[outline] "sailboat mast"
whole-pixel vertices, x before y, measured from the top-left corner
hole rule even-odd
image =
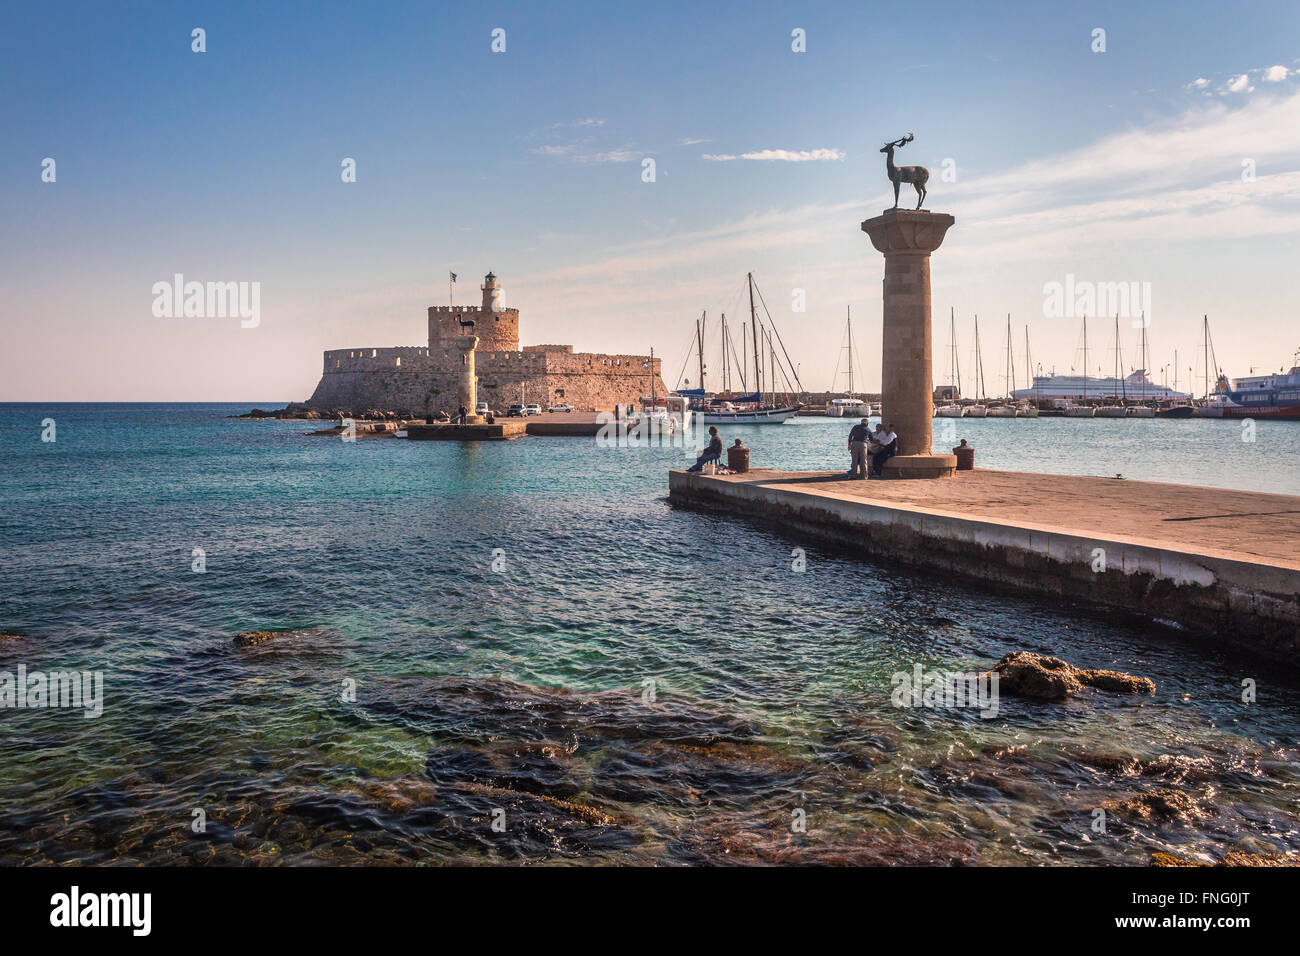
[[[1203,338],[1205,354],[1205,397],[1208,401],[1209,393],[1208,385],[1209,373],[1208,316],[1206,313],[1203,317]]]
[[[982,354],[980,346],[978,322],[978,315],[976,314],[974,319],[975,331],[975,342],[977,369],[976,368],[977,380],[976,385],[979,399],[982,400],[986,397],[985,381],[982,363]]]
[[[1011,327],[1011,316],[1008,312],[1007,321],[1007,350],[1008,372],[1008,389],[1007,396],[1009,400],[1014,400],[1015,378],[1014,360]]]
[[[959,358],[955,335],[955,308],[950,307],[950,341],[951,363],[950,371],[955,377],[955,383],[957,391],[956,399],[960,400],[962,394]]]
[[[727,350],[728,340],[726,320],[724,312],[721,315],[722,339],[722,365],[723,387],[725,392],[730,392],[730,382]]]
[[[746,323],[742,322],[741,348],[740,350],[742,361],[742,369],[741,374],[742,388],[747,389],[747,367],[748,354],[746,348]]]
[[[848,397],[854,397],[853,362],[853,349],[851,323],[851,306],[846,306],[846,317],[848,340]]]
[[[1148,345],[1145,320],[1143,311],[1142,316],[1142,333],[1141,337],[1142,359],[1141,400],[1145,402],[1145,393],[1147,380],[1148,352]]]
[[[698,326],[698,353],[699,381],[699,386],[702,392],[705,390],[705,369],[703,351],[704,353],[704,335],[707,312],[703,311]]]
[[[753,326],[753,336],[756,382],[756,391],[759,395],[761,405],[762,395],[762,385],[761,374],[762,366],[759,342],[759,335],[754,300],[752,271],[747,276],[751,314],[751,322]]]
[[[1025,329],[1026,351],[1026,364],[1028,373],[1031,377],[1031,387],[1037,388],[1037,378],[1034,373],[1030,345],[1028,325],[1026,324]]]
[[[1087,364],[1088,359],[1087,348],[1087,334],[1086,313],[1083,318],[1083,391],[1082,398],[1086,402],[1087,380],[1088,375]]]

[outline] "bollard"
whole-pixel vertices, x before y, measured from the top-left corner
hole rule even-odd
[[[968,444],[966,439],[961,439],[960,445],[952,449],[953,454],[957,457],[956,470],[973,470],[974,466],[974,448]]]

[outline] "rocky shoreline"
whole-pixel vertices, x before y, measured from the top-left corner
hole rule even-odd
[[[392,410],[374,409],[366,409],[359,411],[348,409],[336,408],[323,411],[311,408],[303,403],[289,403],[285,408],[274,410],[255,408],[246,413],[229,416],[230,418],[252,420],[329,421],[340,421],[347,418],[356,421],[389,422],[399,422],[411,420],[424,421],[424,415],[409,409]],[[445,413],[440,413],[445,421],[450,419]]]

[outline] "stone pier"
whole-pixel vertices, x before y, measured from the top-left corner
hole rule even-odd
[[[455,338],[455,344],[460,352],[461,364],[458,382],[458,404],[468,409],[465,424],[476,425],[485,423],[485,419],[476,413],[477,403],[477,392],[475,352],[479,339],[473,335],[462,335]]]
[[[860,224],[877,250],[884,254],[882,376],[882,421],[894,425],[899,438],[899,453],[885,463],[885,478],[935,478],[955,475],[956,456],[931,454],[933,406],[930,258],[955,220],[951,215],[915,210],[892,209]]]
[[[1037,595],[1057,605],[1076,602],[1179,625],[1167,634],[1207,639],[1218,647],[1242,649],[1300,669],[1300,557],[1294,544],[1300,536],[1300,497],[1105,478],[974,470],[943,482],[888,482],[847,480],[842,472],[784,472],[758,469],[742,475],[710,476],[677,470],[669,472],[669,499],[673,505],[759,520],[799,538],[820,541],[942,580],[965,581],[983,593],[995,590]]]

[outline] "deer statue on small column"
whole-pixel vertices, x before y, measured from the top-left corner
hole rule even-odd
[[[898,209],[899,189],[901,183],[911,183],[915,186],[918,196],[917,209],[920,209],[927,192],[926,187],[929,175],[928,169],[920,166],[907,166],[899,167],[894,165],[894,149],[902,147],[914,139],[914,135],[909,133],[906,137],[888,143],[879,151],[887,154],[887,174],[893,185],[895,203],[893,208]]]

